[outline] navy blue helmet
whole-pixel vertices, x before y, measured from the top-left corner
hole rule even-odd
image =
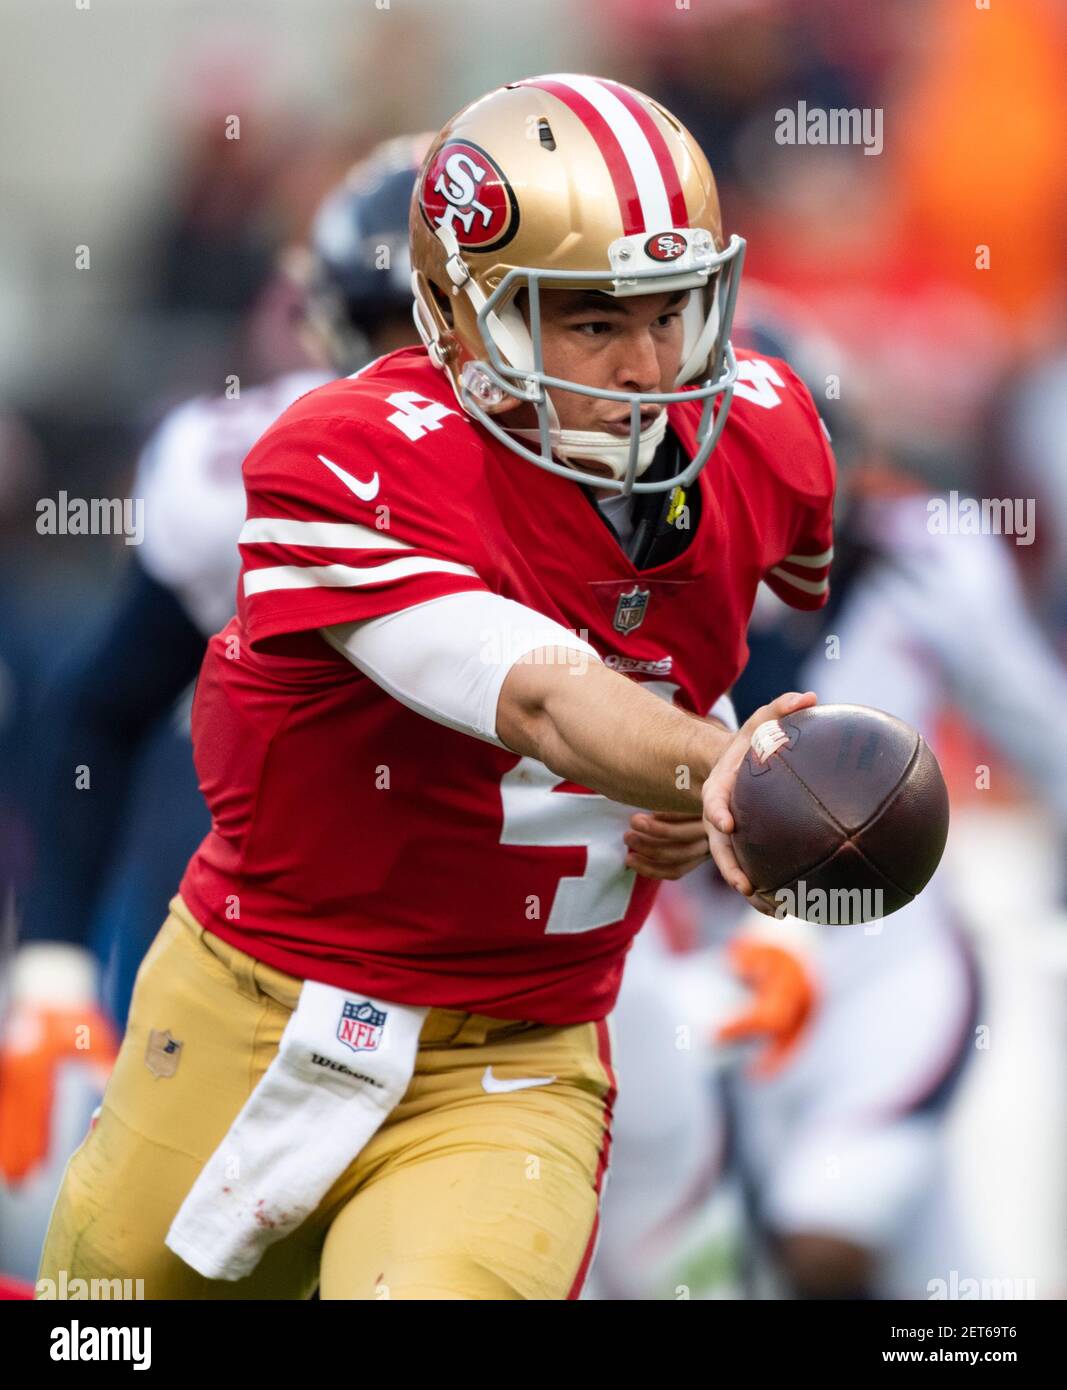
[[[433,136],[428,134],[397,137],[381,144],[351,169],[344,181],[327,195],[315,216],[311,231],[307,313],[310,324],[324,339],[336,366],[351,371],[366,359],[383,322],[411,319],[412,299],[408,225],[411,197],[418,173]],[[419,341],[412,325],[411,342]]]

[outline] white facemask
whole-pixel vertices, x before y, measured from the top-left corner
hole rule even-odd
[[[630,436],[620,437],[604,431],[567,430],[559,428],[555,411],[551,410],[552,422],[549,434],[553,454],[567,465],[582,460],[608,464],[613,479],[621,480],[625,477],[630,448]],[[667,427],[667,412],[662,409],[649,425],[640,432],[636,476],[640,477],[651,464],[657,448],[662,441]],[[523,439],[538,443],[541,437],[537,429],[512,429],[507,432]]]

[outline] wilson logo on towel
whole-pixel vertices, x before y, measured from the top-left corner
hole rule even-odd
[[[353,1051],[372,1051],[378,1048],[387,1015],[385,1011],[376,1009],[368,1000],[358,1003],[345,1001],[337,1032],[338,1039]]]

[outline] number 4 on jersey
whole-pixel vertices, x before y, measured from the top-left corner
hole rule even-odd
[[[626,916],[636,875],[625,866],[626,847],[622,839],[635,808],[616,803],[596,793],[558,792],[554,789],[566,780],[536,759],[526,756],[501,779],[503,822],[501,845],[584,847],[587,857],[582,874],[560,878],[545,927],[546,934],[577,934],[618,922]]]
[[[387,399],[388,403],[398,408],[387,417],[388,421],[405,434],[410,441],[416,442],[423,438],[426,433],[438,430],[444,417],[459,413],[416,392],[393,392]]]
[[[781,398],[774,389],[775,386],[785,389],[785,383],[770,362],[760,359],[746,359],[738,364],[738,379],[734,387],[734,394],[764,408],[771,409],[781,404]]]

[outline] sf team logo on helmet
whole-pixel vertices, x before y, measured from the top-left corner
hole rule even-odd
[[[519,212],[513,191],[499,166],[478,146],[466,141],[455,140],[444,143],[430,161],[422,180],[419,201],[422,214],[433,231],[442,226],[453,232],[460,247],[485,252],[503,246],[515,236],[519,223]]]
[[[686,251],[688,244],[685,238],[676,232],[669,232],[656,235],[648,239],[644,246],[645,253],[652,259],[658,262],[668,262],[678,259]]]

